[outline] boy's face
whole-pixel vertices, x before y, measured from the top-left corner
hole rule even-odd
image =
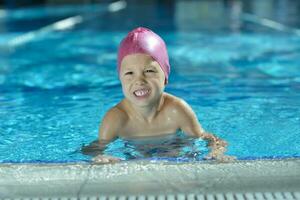
[[[150,105],[157,102],[160,98],[163,93],[165,85],[165,77],[164,73],[158,63],[150,55],[144,54],[139,53],[135,54],[128,55],[122,60],[120,72],[120,78],[124,95],[129,101],[135,105],[143,107]]]

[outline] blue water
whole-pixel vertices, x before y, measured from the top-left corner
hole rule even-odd
[[[107,25],[103,22],[90,22],[90,16],[80,24],[65,30],[36,31],[60,17],[64,18],[78,14],[78,9],[67,7],[69,11],[65,16],[51,12],[40,13],[40,8],[14,10],[5,18],[0,19],[1,24],[5,19],[10,29],[1,32],[0,39],[0,163],[19,162],[69,162],[88,161],[92,158],[79,152],[81,147],[97,139],[99,123],[108,109],[120,101],[123,97],[116,71],[116,53],[119,42],[135,25],[132,21],[118,30],[117,25]],[[147,21],[146,25],[161,35],[167,43],[171,66],[171,77],[165,91],[184,99],[192,106],[205,130],[215,134],[229,142],[228,153],[240,159],[300,157],[300,36],[292,33],[269,30],[253,29],[253,23],[251,30],[246,26],[238,32],[232,31],[225,25],[216,30],[207,29],[203,30],[176,29],[167,25],[160,29],[156,23]],[[178,133],[180,142],[168,143],[171,149],[178,146],[178,153],[174,156],[165,156],[160,146],[150,145],[147,156],[140,154],[138,147],[120,138],[106,148],[106,153],[126,159],[159,159],[168,157],[174,160],[202,160],[209,150],[203,140],[185,137],[183,133]],[[31,27],[19,28],[20,20],[10,16],[18,16],[19,11],[26,18],[33,19]],[[17,44],[10,42],[33,30],[34,37]],[[44,25],[35,24],[41,16],[46,20]],[[92,15],[96,11],[88,7],[85,9]],[[105,6],[99,5],[99,9],[105,10]],[[110,13],[111,17],[118,14]]]

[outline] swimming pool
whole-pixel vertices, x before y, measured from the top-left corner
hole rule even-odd
[[[299,185],[299,171],[297,159],[300,155],[300,67],[300,37],[296,28],[277,30],[262,23],[256,15],[241,15],[239,21],[243,26],[236,30],[237,24],[229,21],[230,17],[226,15],[227,7],[214,18],[214,24],[204,23],[211,16],[195,14],[194,18],[200,17],[203,22],[183,17],[180,9],[185,6],[191,9],[195,6],[205,7],[204,1],[199,5],[193,1],[192,5],[184,5],[184,1],[173,4],[173,10],[162,11],[163,5],[159,7],[148,5],[128,5],[124,2],[112,5],[70,6],[24,9],[9,11],[0,19],[8,28],[1,33],[0,44],[1,55],[0,64],[0,130],[1,134],[0,153],[1,172],[12,170],[12,177],[21,177],[17,174],[47,163],[62,163],[54,171],[61,166],[70,166],[78,173],[88,174],[90,158],[79,151],[82,145],[86,145],[97,138],[98,125],[105,112],[123,97],[116,71],[116,57],[117,47],[122,37],[131,29],[142,24],[159,33],[166,41],[170,57],[171,75],[166,91],[184,99],[193,107],[203,127],[230,142],[228,154],[235,156],[240,160],[247,160],[237,168],[245,170],[249,160],[272,159],[288,159],[297,160],[291,164],[266,164],[268,169],[276,165],[289,169],[293,169],[294,183]],[[172,172],[182,172],[186,169],[202,169],[196,163],[205,163],[202,155],[189,159],[179,156],[171,159]],[[117,170],[124,169],[123,175],[127,173],[126,169],[151,169],[151,160],[137,160],[146,164],[136,164],[132,162],[121,164],[113,170],[106,168],[108,176],[115,174]],[[117,150],[124,150],[126,142],[119,139],[114,144]],[[154,172],[165,167],[165,160],[152,168]],[[205,146],[200,140],[196,150],[206,152]],[[144,8],[154,11],[144,16],[140,15]],[[218,9],[224,8],[215,1],[214,5]],[[118,156],[128,159],[124,154],[117,152]],[[35,183],[39,176],[28,180]],[[130,11],[140,8],[135,14]],[[209,169],[211,165],[201,166]],[[33,177],[40,174],[33,172]],[[83,163],[78,168],[77,163]]]

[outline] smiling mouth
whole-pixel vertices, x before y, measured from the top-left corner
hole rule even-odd
[[[133,93],[136,97],[140,98],[147,97],[150,93],[150,89],[139,89],[133,92]]]

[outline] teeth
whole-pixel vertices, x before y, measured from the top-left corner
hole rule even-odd
[[[133,93],[137,96],[142,96],[146,95],[149,91],[150,90],[138,90]]]

